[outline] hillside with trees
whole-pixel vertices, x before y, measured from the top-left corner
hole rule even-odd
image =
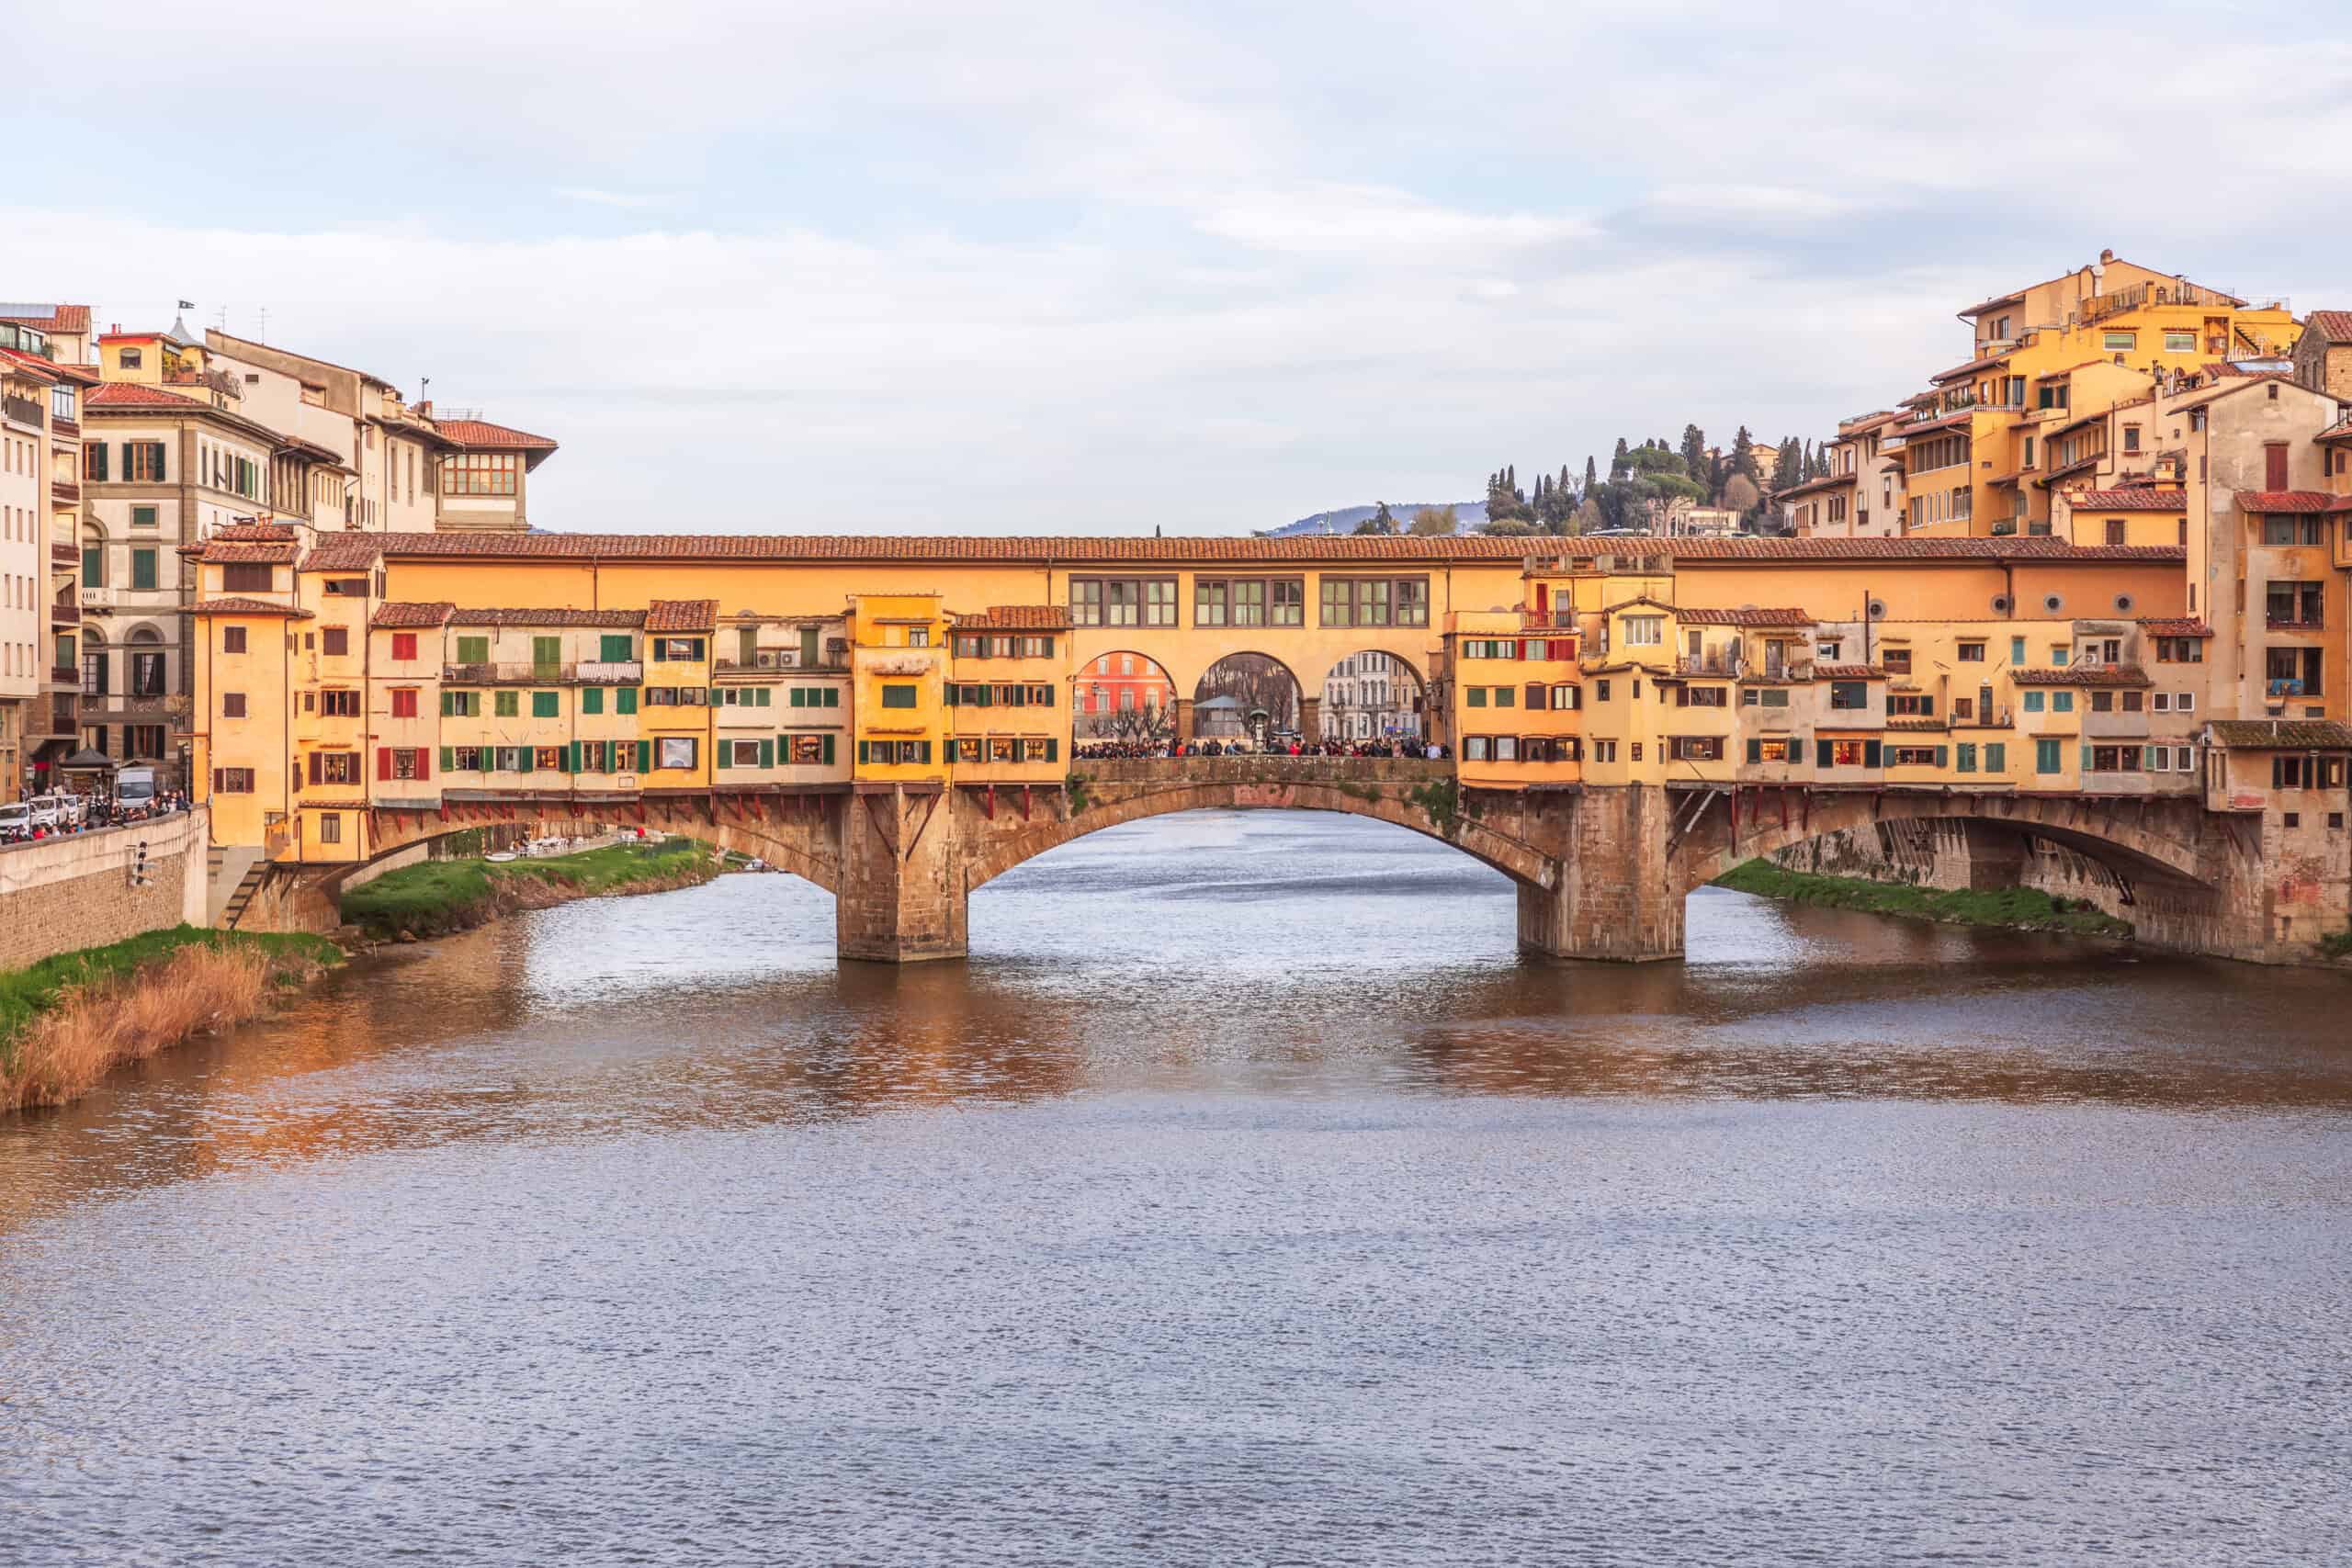
[[[1769,473],[1760,467],[1751,433],[1742,425],[1728,447],[1711,447],[1701,426],[1687,423],[1679,443],[1657,436],[1634,444],[1622,436],[1616,441],[1605,479],[1595,457],[1587,457],[1580,477],[1565,464],[1555,473],[1537,473],[1532,487],[1522,485],[1510,464],[1488,476],[1481,532],[1492,536],[1567,536],[1614,530],[1651,531],[1677,502],[1737,512],[1743,532],[1772,533],[1780,526],[1770,498],[1778,492],[1829,472],[1827,446],[1792,437],[1779,444]]]

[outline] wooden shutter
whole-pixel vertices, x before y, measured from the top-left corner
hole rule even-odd
[[[1747,742],[1747,761],[1751,764],[1761,763],[1761,739],[1750,738]]]
[[[1948,766],[1949,748],[1943,745],[1939,745],[1935,748],[1936,766],[1939,769]]]
[[[775,743],[773,739],[763,738],[759,741],[759,766],[763,769],[773,768],[775,763]]]
[[[1831,741],[1825,739],[1817,739],[1815,743],[1816,750],[1816,766],[1826,768],[1833,765],[1833,746]]]
[[[1046,742],[1046,761],[1057,761],[1057,739],[1054,738],[1048,738]]]
[[[575,740],[569,744],[567,758],[567,771],[575,774],[582,771],[582,743]]]
[[[755,689],[756,694],[755,706],[772,706],[772,688],[763,686]]]
[[[453,748],[448,746],[443,746],[439,749],[439,765],[443,773],[448,773],[454,769]]]
[[[732,768],[731,751],[733,743],[721,740],[717,746],[716,765],[721,769]]]
[[[869,761],[871,742],[862,740],[857,743],[856,759],[859,765],[866,765]]]
[[[419,781],[429,780],[432,776],[430,749],[421,747],[414,749],[414,761],[416,776]]]
[[[322,783],[322,761],[321,753],[311,752],[308,760],[308,783],[315,786]]]
[[[1881,741],[1873,739],[1864,741],[1864,767],[1877,769],[1883,765],[1883,746]]]
[[[392,774],[391,748],[379,748],[379,764],[377,776],[379,781],[390,781]]]
[[[1687,685],[1679,685],[1676,689],[1676,706],[1680,707],[1686,707],[1690,706],[1689,689]]]
[[[2081,769],[2086,772],[2091,771],[2094,763],[2093,748],[2089,743],[2084,743],[2081,747]]]
[[[650,740],[642,739],[637,742],[638,772],[644,773],[651,771],[652,760],[652,744]]]
[[[1525,706],[1532,710],[1544,710],[1546,705],[1546,687],[1540,682],[1531,682],[1525,684]]]
[[[835,761],[835,737],[830,733],[822,737],[821,761],[824,765],[832,765]]]

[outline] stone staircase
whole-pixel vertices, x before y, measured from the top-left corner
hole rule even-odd
[[[232,846],[214,844],[208,850],[208,924],[216,929],[234,929],[256,890],[266,877],[269,864],[257,846]]]

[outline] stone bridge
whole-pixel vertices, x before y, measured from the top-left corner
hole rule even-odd
[[[523,795],[449,802],[440,812],[379,812],[376,830],[386,852],[490,822],[565,818],[642,823],[761,857],[835,894],[838,951],[843,958],[899,962],[962,956],[967,947],[968,894],[1015,865],[1085,834],[1151,817],[1197,809],[1310,809],[1363,816],[1442,840],[1510,877],[1518,886],[1520,946],[1551,957],[1640,961],[1681,955],[1684,897],[1742,861],[1789,846],[1891,821],[1945,822],[1965,837],[1976,886],[2013,881],[2033,839],[2070,848],[2111,872],[2143,942],[2154,946],[2259,960],[2286,956],[2273,939],[2256,830],[2184,797],[2151,799],[1810,786],[1577,785],[1521,791],[1462,789],[1448,761],[1246,756],[1078,762],[1063,786],[899,784],[705,790],[612,797]],[[348,866],[302,868],[311,893],[329,900]]]

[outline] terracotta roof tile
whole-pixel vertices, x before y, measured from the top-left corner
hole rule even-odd
[[[681,601],[651,601],[645,615],[644,626],[647,631],[656,633],[676,633],[715,630],[717,621],[718,601],[712,598]]]
[[[630,535],[486,533],[394,533],[374,536],[388,558],[508,558],[745,561],[922,561],[1076,566],[1087,564],[1272,562],[1370,566],[1381,563],[1583,559],[1607,555],[1667,556],[1687,560],[1885,561],[1971,559],[2098,562],[2183,560],[2178,546],[2079,547],[2053,536],[1863,538],[1645,536],[1637,539],[1449,536],[1253,537],[1031,536],[889,536],[824,535]]]
[[[2152,683],[2142,667],[2126,664],[2100,664],[2049,668],[2022,667],[2012,670],[2011,680],[2019,685],[2143,686]]]
[[[87,333],[91,322],[91,307],[87,305],[56,304],[51,307],[52,313],[48,316],[18,316],[0,317],[0,321],[33,327],[51,333]]]
[[[1750,627],[1792,626],[1800,627],[1814,625],[1814,617],[1800,608],[1690,609],[1678,611],[1677,618],[1680,625],[1714,625]]]
[[[506,608],[459,608],[453,610],[448,624],[459,626],[546,626],[588,627],[639,627],[645,625],[648,613],[641,610],[510,607]]]
[[[2213,739],[2225,746],[2239,749],[2352,749],[2352,725],[2335,721],[2312,720],[2211,720],[2207,727]]]
[[[1968,423],[1979,410],[1973,408],[1966,408],[1923,419],[1918,422],[1898,425],[1893,434],[1905,438],[1914,435]]]
[[[1045,631],[1069,629],[1071,624],[1068,607],[1057,605],[995,605],[978,615],[967,615],[956,617],[956,628],[964,630],[1014,629]]]
[[[1916,718],[1889,718],[1885,728],[1890,731],[1911,732],[1939,732],[1947,730],[1950,727],[1946,720],[1931,717]]]
[[[2140,623],[2147,635],[2170,637],[2189,637],[2209,638],[2214,635],[2210,626],[2201,619],[2188,618],[2143,619]]]
[[[230,596],[198,603],[190,607],[190,613],[198,615],[222,615],[313,618],[311,611],[247,597]]]
[[[2188,499],[2185,491],[2159,490],[2146,486],[2083,491],[2067,498],[2076,509],[2156,511],[2163,512],[2187,512]]]
[[[209,405],[189,397],[158,388],[133,383],[109,382],[94,389],[83,399],[84,410],[116,409],[156,409],[176,411],[190,409],[209,409]]]
[[[2010,353],[2005,352],[1970,360],[1930,377],[1930,384],[1939,384],[2007,363],[2011,356]]]
[[[2352,438],[2352,417],[2347,419],[2323,431],[2315,439],[2328,441]]]
[[[483,421],[461,419],[435,419],[434,423],[440,434],[468,448],[488,450],[530,450],[553,452],[559,445],[552,439]]]
[[[215,540],[190,552],[197,558],[208,564],[293,564],[300,553],[300,547],[292,543],[272,544],[254,544],[220,543]]]
[[[304,559],[300,570],[303,571],[363,571],[370,569],[380,559],[381,552],[375,536],[358,534],[323,535]]]
[[[1885,672],[1882,670],[1865,665],[1830,664],[1816,663],[1812,667],[1815,679],[1849,680],[1884,680]]]
[[[1854,474],[1843,474],[1816,479],[1773,492],[1773,501],[1784,501],[1853,485],[1858,481]]]
[[[2307,325],[2321,333],[2325,340],[2332,342],[2352,342],[2352,310],[2312,310],[2307,320]]]
[[[370,622],[372,627],[389,629],[410,629],[442,626],[447,623],[455,607],[450,602],[386,602],[379,605]]]
[[[2310,513],[2352,509],[2352,498],[2311,491],[2239,491],[2236,498],[2241,508],[2250,513]]]
[[[209,538],[215,541],[246,543],[296,541],[300,536],[292,525],[247,523],[224,525],[214,529]]]

